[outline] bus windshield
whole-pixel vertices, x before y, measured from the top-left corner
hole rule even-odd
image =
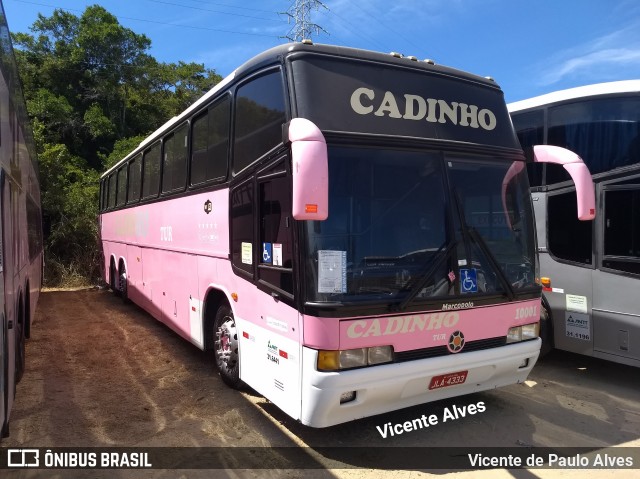
[[[512,295],[519,290],[535,286],[535,264],[532,215],[525,168],[515,175],[506,175],[513,162],[468,155],[452,155],[444,152],[356,147],[329,146],[329,216],[326,221],[306,221],[306,299],[311,302],[396,301],[404,306],[410,301],[428,300],[479,293]]]

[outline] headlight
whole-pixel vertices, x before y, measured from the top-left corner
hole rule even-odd
[[[393,361],[393,350],[392,346],[375,346],[377,347],[351,349],[349,350],[318,350],[317,369],[320,371],[334,371],[380,364]]]
[[[534,322],[536,323],[532,323],[520,326],[509,328],[507,335],[507,343],[511,343],[529,340],[539,337],[539,322]]]

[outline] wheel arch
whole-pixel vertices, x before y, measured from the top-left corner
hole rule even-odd
[[[235,314],[233,303],[230,299],[228,292],[216,286],[210,285],[205,294],[205,297],[203,301],[203,310],[202,315],[203,321],[204,343],[204,350],[207,351],[213,349],[213,324],[216,312],[218,311],[219,307],[225,304],[229,306],[234,314]]]

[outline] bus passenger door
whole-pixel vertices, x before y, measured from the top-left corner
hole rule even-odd
[[[550,290],[546,290],[544,294],[550,306],[553,325],[554,344],[556,348],[582,354],[593,355],[593,331],[592,310],[593,288],[592,281],[594,258],[592,239],[593,221],[578,221],[575,189],[570,187],[549,192],[547,196],[534,194],[533,198],[537,218],[546,218],[546,224],[539,221],[536,226],[543,229],[546,234],[539,234],[540,264],[540,276],[550,278]],[[543,207],[547,214],[537,214]]]
[[[640,297],[635,292],[640,284],[640,176],[634,180],[626,179],[623,185],[619,180],[599,186],[598,196],[602,203],[597,222],[597,236],[598,267],[594,272],[593,313],[594,333],[594,356],[640,367]]]

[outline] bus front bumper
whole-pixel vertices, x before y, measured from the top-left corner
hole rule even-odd
[[[362,368],[339,372],[320,372],[315,369],[317,362],[317,351],[303,346],[302,408],[300,421],[304,424],[313,427],[324,427],[442,399],[492,389],[525,381],[539,355],[541,340],[537,339],[485,350]],[[429,386],[433,377],[467,370],[465,383],[429,390]],[[341,404],[340,399],[343,394],[355,391],[355,399]]]

